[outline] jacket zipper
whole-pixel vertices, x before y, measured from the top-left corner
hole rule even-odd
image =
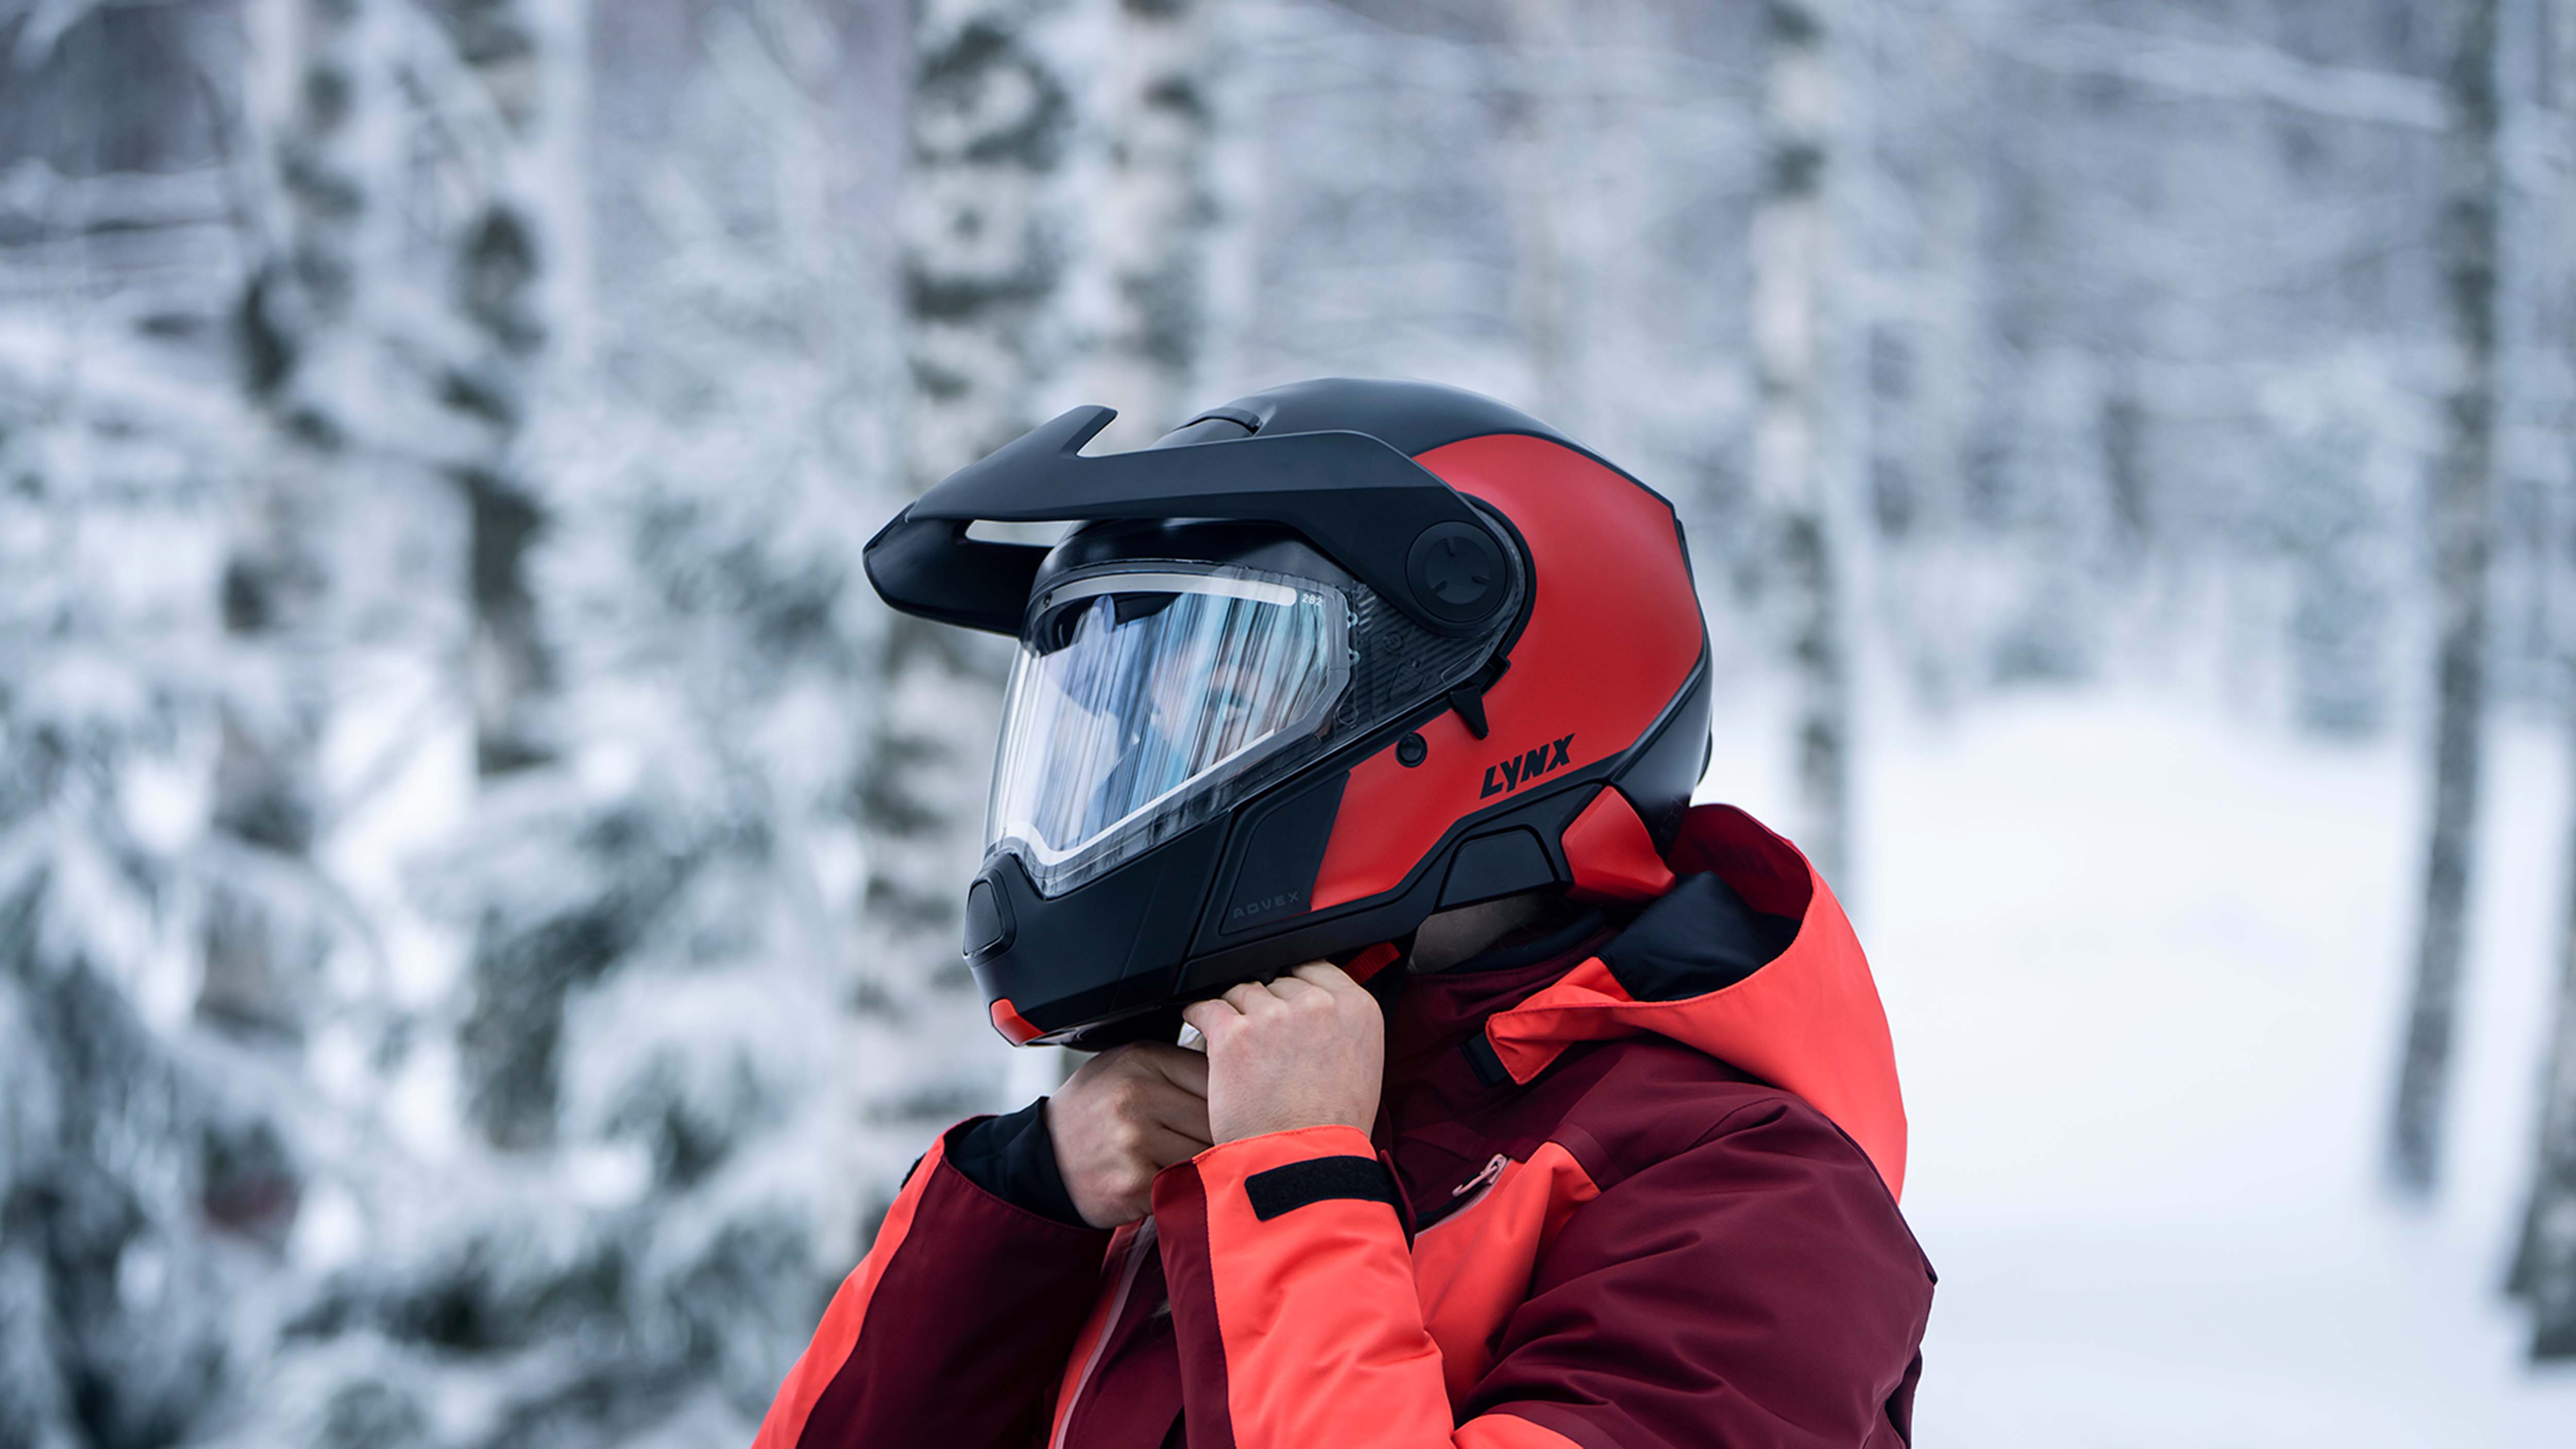
[[[1131,1239],[1110,1308],[1103,1321],[1101,1333],[1061,1409],[1049,1449],[1063,1449],[1082,1395],[1092,1379],[1124,1315],[1133,1286],[1147,1254],[1157,1251],[1155,1224],[1149,1214]]]
[[[1449,1201],[1420,1223],[1416,1229],[1417,1236],[1471,1208],[1492,1190],[1509,1161],[1506,1155],[1498,1153],[1476,1174],[1453,1189]]]

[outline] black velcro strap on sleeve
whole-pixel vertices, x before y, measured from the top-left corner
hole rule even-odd
[[[1379,1159],[1347,1154],[1292,1163],[1253,1174],[1245,1182],[1246,1194],[1260,1220],[1267,1221],[1304,1206],[1331,1199],[1358,1199],[1396,1205],[1394,1184]]]

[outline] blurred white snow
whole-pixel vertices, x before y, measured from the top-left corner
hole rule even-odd
[[[1906,1214],[1940,1275],[1917,1412],[1924,1448],[2048,1449],[2515,1446],[2561,1442],[2576,1419],[2576,1371],[2525,1369],[2526,1321],[2498,1295],[2523,1198],[2567,849],[2568,750],[2562,733],[2523,724],[2499,726],[2480,894],[2449,1188],[2430,1212],[2401,1207],[2382,1192],[2378,1170],[2424,811],[2413,739],[2326,746],[2283,736],[2194,691],[2132,687],[1988,697],[1939,722],[1891,710],[1863,752],[1859,928],[1891,1018],[1911,1123]],[[1722,711],[1703,796],[1776,813],[1791,787],[1775,709],[1759,689]]]

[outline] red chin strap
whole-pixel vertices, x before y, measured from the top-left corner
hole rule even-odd
[[[1341,968],[1356,983],[1364,985],[1372,978],[1401,958],[1402,951],[1392,942],[1382,942],[1363,949],[1346,962],[1341,964]]]
[[[1575,900],[1602,902],[1633,902],[1658,898],[1674,886],[1675,874],[1656,849],[1650,833],[1627,798],[1615,787],[1604,787],[1564,830],[1560,840],[1574,880],[1567,894]]]

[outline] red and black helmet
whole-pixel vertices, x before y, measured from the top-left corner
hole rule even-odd
[[[1088,458],[1079,451],[1114,415],[1096,406],[1070,411],[942,482],[898,515],[866,548],[868,577],[895,609],[1020,639],[996,767],[984,863],[968,890],[964,950],[1005,1036],[1094,1047],[1174,1029],[1177,1006],[1321,957],[1343,960],[1408,936],[1434,911],[1555,885],[1578,895],[1633,897],[1680,821],[1708,755],[1709,657],[1681,529],[1666,499],[1536,420],[1471,392],[1415,382],[1326,379],[1266,391],[1208,411],[1147,449]],[[976,521],[1075,523],[1053,548],[968,537]]]

